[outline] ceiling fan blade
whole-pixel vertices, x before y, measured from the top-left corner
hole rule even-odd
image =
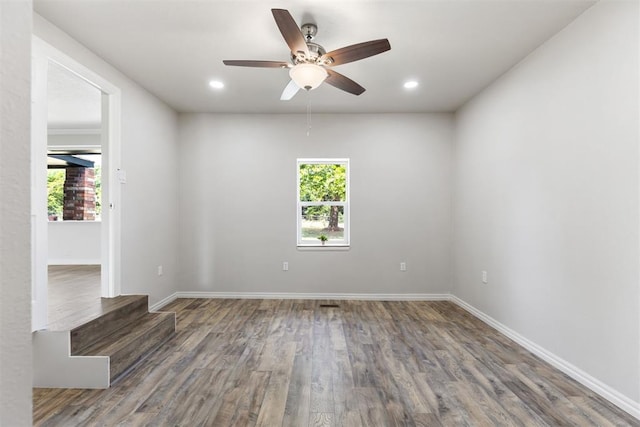
[[[298,25],[287,10],[283,9],[272,9],[272,13],[278,27],[291,51],[294,55],[298,52],[303,52],[308,58],[309,54],[309,51],[304,37]]]
[[[325,82],[337,88],[347,92],[355,95],[359,95],[363,93],[366,89],[347,77],[332,70],[327,69],[328,76],[325,80]]]
[[[322,61],[328,61],[327,66],[333,66],[347,63],[355,61],[379,54],[391,49],[388,39],[380,39],[371,41],[360,43],[334,50],[323,55],[320,59]]]
[[[299,88],[297,84],[292,80],[291,80],[282,93],[280,100],[285,101],[287,101],[293,98],[299,90]]]
[[[287,68],[291,65],[287,62],[279,61],[271,61],[249,60],[223,60],[223,64],[230,66],[258,67],[261,68]]]

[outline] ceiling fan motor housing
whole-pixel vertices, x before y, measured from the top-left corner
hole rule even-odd
[[[304,52],[297,52],[297,54],[292,54],[292,61],[294,64],[305,63],[317,63],[320,57],[326,53],[326,50],[320,45],[316,43],[312,42],[306,42],[309,53],[308,57]]]

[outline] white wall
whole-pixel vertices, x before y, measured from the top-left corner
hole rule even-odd
[[[0,226],[0,344],[0,426],[31,426],[32,415],[31,384],[31,306],[30,198],[29,186],[30,178],[30,84],[31,54],[31,1],[0,2]]]
[[[121,186],[121,263],[121,293],[140,293],[149,295],[150,303],[154,304],[172,294],[176,286],[177,202],[177,173],[176,168],[177,146],[176,142],[177,116],[172,109],[37,14],[34,14],[34,34],[73,59],[101,76],[120,89],[122,94],[121,141],[121,168],[126,171],[127,183]],[[163,265],[164,276],[157,276],[157,265]]]
[[[53,131],[54,133],[49,133],[48,135],[47,142],[48,146],[53,147],[59,146],[64,147],[101,147],[101,139],[100,130],[92,130],[85,133],[69,134],[65,134],[57,133],[60,131]]]
[[[640,402],[640,318],[639,296],[638,114],[638,6],[636,2],[603,1],[597,4],[474,99],[457,114],[457,136],[454,158],[454,248],[453,293],[478,309],[634,401]],[[488,271],[488,284],[481,284],[481,270]]]
[[[183,291],[247,292],[435,294],[449,292],[450,238],[450,151],[453,127],[452,115],[312,115],[311,135],[306,137],[306,115],[225,115],[185,114],[180,116],[180,284]],[[346,157],[351,159],[351,250],[344,252],[310,252],[296,250],[296,157]],[[408,272],[398,271],[401,260],[407,263]],[[282,261],[289,261],[289,271],[282,272]]]
[[[47,225],[48,231],[48,265],[69,265],[78,264],[82,265],[97,264],[101,264],[101,232],[102,222],[98,221],[49,221]]]

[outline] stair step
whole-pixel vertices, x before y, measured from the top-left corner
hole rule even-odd
[[[106,306],[103,313],[97,317],[71,330],[71,354],[76,354],[98,342],[129,324],[137,322],[137,319],[147,314],[148,306],[148,296],[144,295],[125,295],[107,299],[103,299],[102,304]]]
[[[147,313],[127,325],[124,325],[109,335],[104,337],[88,346],[80,349],[77,353],[72,351],[72,355],[94,356],[101,355],[110,357],[110,372],[111,382],[151,351],[155,349],[175,333],[175,313],[159,313]]]

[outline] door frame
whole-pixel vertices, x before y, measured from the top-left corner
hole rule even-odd
[[[46,205],[47,196],[46,175],[47,129],[47,88],[48,64],[53,62],[73,73],[102,92],[101,142],[102,162],[102,199],[101,232],[101,296],[106,297],[114,297],[121,294],[121,243],[120,234],[121,226],[120,203],[121,199],[120,182],[121,112],[121,93],[120,89],[96,73],[34,35],[32,36],[32,91],[31,182],[32,196],[31,220],[32,228],[32,331],[45,328],[47,324],[48,219]]]

